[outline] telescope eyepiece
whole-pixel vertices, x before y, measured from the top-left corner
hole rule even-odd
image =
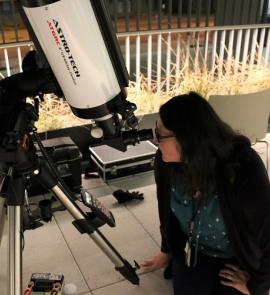
[[[125,145],[134,145],[142,141],[149,140],[153,139],[153,133],[152,129],[144,129],[140,130],[134,129],[135,130],[123,131],[122,132],[122,140]]]

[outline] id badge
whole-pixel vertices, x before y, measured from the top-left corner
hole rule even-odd
[[[189,268],[191,264],[191,249],[189,241],[187,241],[185,247],[184,252],[185,250],[186,258],[186,264]]]

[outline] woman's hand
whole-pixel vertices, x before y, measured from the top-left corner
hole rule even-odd
[[[161,268],[165,268],[168,264],[169,260],[169,254],[162,252],[158,252],[153,258],[146,260],[143,262],[142,262],[141,266],[143,267],[145,271],[151,271],[156,270]]]
[[[250,277],[248,273],[240,269],[236,265],[226,264],[224,269],[220,270],[219,276],[227,280],[221,280],[221,284],[225,285],[226,286],[232,287],[236,289],[242,293],[247,295],[251,295],[247,288],[246,284]]]

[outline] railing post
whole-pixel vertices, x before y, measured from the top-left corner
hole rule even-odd
[[[252,69],[254,64],[256,51],[257,43],[258,33],[258,29],[254,29],[256,30],[253,30],[252,39],[252,44],[250,58],[249,66],[249,70],[251,70]]]
[[[214,31],[213,36],[212,52],[211,70],[211,74],[213,75],[215,71],[216,57],[217,41],[217,31]]]
[[[266,45],[265,60],[265,65],[267,65],[269,61],[270,45],[270,29],[268,29],[267,41]]]
[[[221,77],[223,73],[224,59],[225,43],[226,36],[226,32],[224,29],[221,34],[220,47],[218,62],[219,64],[218,70],[218,74],[219,78]]]
[[[160,93],[161,87],[161,63],[162,55],[161,57],[162,51],[162,35],[160,34],[158,35],[157,50],[157,93]]]
[[[148,35],[147,44],[147,76],[147,84],[148,90],[150,90],[152,85],[152,35]]]
[[[245,35],[244,48],[242,62],[242,67],[241,72],[243,76],[244,76],[246,68],[246,66],[248,58],[248,51],[250,39],[250,29],[247,29]]]
[[[233,56],[233,50],[234,34],[234,30],[231,30],[229,36],[229,42],[227,58],[227,59],[226,76],[228,77],[230,75],[231,71],[231,63]]]
[[[130,38],[131,37],[127,36],[125,38],[125,60],[128,73],[130,74]]]
[[[8,77],[11,76],[10,64],[9,62],[8,51],[6,47],[4,50],[4,56],[6,68],[7,75]]]
[[[258,57],[257,61],[258,65],[261,65],[261,61],[263,49],[264,48],[265,32],[265,28],[261,30],[261,32],[259,44]]]
[[[181,35],[179,32],[177,35],[177,43],[176,56],[176,60],[175,77],[176,85],[175,85],[178,89],[179,85],[179,81],[180,67],[181,51]]]
[[[141,61],[140,56],[141,52],[141,48],[140,44],[141,40],[140,36],[137,36],[136,39],[136,86],[137,94],[139,94],[140,90],[141,78],[140,65]]]
[[[243,31],[242,29],[238,31],[237,36],[236,52],[235,56],[235,60],[234,75],[237,75],[238,74],[239,64],[240,56],[240,52],[242,43],[242,39]]]
[[[172,47],[171,38],[171,33],[168,33],[167,40],[167,51],[166,68],[166,93],[169,93],[170,89],[171,70],[171,49],[172,51],[171,45]]]
[[[17,47],[17,53],[18,61],[19,71],[22,72],[22,63],[21,48],[19,47]]]

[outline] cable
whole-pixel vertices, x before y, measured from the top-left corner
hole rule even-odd
[[[33,288],[34,286],[34,282],[30,281],[32,282],[29,282],[28,286],[24,291],[23,295],[31,295],[32,293]]]

